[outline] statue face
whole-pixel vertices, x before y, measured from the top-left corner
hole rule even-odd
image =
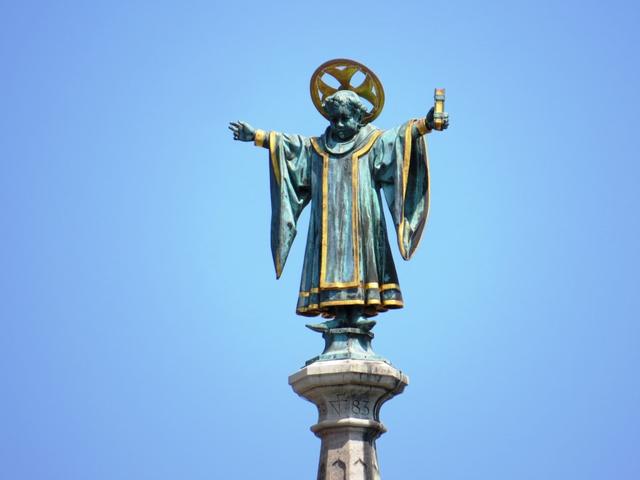
[[[350,140],[357,134],[361,126],[360,120],[348,106],[339,106],[338,108],[334,108],[329,112],[330,118],[330,128],[332,137],[336,140],[342,142]]]

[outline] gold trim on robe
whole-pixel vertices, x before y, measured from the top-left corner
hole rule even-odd
[[[354,263],[354,279],[348,282],[326,282],[326,271],[328,243],[327,231],[328,229],[328,196],[329,154],[321,148],[316,138],[311,138],[311,143],[314,149],[321,157],[323,162],[322,175],[322,226],[321,249],[320,289],[347,288],[356,287],[361,284],[359,268],[359,244],[360,240],[359,229],[359,159],[369,151],[382,133],[380,130],[374,132],[363,147],[355,152],[351,156],[352,192],[352,247]]]
[[[277,184],[279,186],[281,182],[281,177],[280,173],[279,160],[277,155],[276,142],[276,132],[271,131],[269,135],[269,145],[270,157],[274,172],[274,176]]]
[[[321,314],[328,317],[333,316],[330,307],[353,305],[365,307],[365,315],[369,316],[392,309],[400,308],[404,306],[399,285],[394,283],[383,284],[379,287],[377,282],[371,282],[347,289],[320,289],[314,288],[308,291],[299,291],[299,300],[296,313],[307,316],[314,316]],[[308,305],[303,305],[308,302]]]
[[[428,220],[430,201],[430,190],[429,161],[428,148],[426,140],[416,139],[412,139],[412,127],[417,124],[419,129],[420,120],[413,120],[408,122],[404,134],[404,146],[402,172],[402,204],[401,219],[398,228],[398,245],[402,256],[405,260],[409,260],[413,254],[417,249],[422,238],[422,234],[418,239],[417,244],[413,247],[411,255],[408,254],[404,246],[404,237],[406,222],[405,214],[406,194],[408,183],[409,172],[411,163],[412,147],[414,141],[424,141],[426,169],[426,183],[425,226]]]

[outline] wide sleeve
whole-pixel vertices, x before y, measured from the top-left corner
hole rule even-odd
[[[382,188],[393,219],[397,234],[398,244],[402,256],[406,261],[414,254],[421,239],[427,220],[429,205],[429,171],[426,135],[415,134],[416,120],[412,120],[398,127],[384,132],[374,146],[372,154],[374,177],[379,188]]]
[[[271,224],[271,249],[277,278],[280,277],[292,244],[297,232],[296,227],[299,216],[310,199],[310,177],[311,149],[309,139],[298,135],[293,135],[270,132],[268,145],[269,151],[270,186],[272,211]]]

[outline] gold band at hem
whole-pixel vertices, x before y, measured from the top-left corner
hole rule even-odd
[[[316,303],[305,306],[297,307],[297,311],[304,312],[311,310],[317,310],[332,306],[357,305],[363,305],[367,306],[371,305],[376,306],[385,306],[389,305],[394,306],[404,306],[403,300],[382,300],[372,299],[367,301],[363,300],[353,300],[338,300]]]
[[[395,289],[399,290],[400,289],[400,285],[395,283],[391,283],[379,285],[377,282],[373,282],[369,283],[366,283],[364,286],[365,289],[378,289],[381,291],[389,290],[391,289]]]
[[[365,305],[365,300],[336,300],[334,301],[321,302],[320,304],[311,304],[305,307],[298,307],[296,310],[299,312],[304,312],[323,309],[323,308],[332,306],[355,305]]]
[[[303,297],[307,297],[312,294],[316,294],[319,293],[319,289],[317,288],[312,288],[311,290],[307,291],[301,291],[299,292],[299,296]]]
[[[295,310],[298,312],[306,312],[312,310],[317,310],[319,306],[317,305],[319,304],[311,304],[305,307],[299,307]]]
[[[260,147],[264,147],[264,142],[266,138],[266,132],[263,130],[259,129],[255,131],[254,145]]]
[[[380,285],[376,282],[372,282],[364,284],[364,289],[379,289],[381,292],[389,290],[400,290],[400,285],[395,283],[384,284]],[[299,291],[299,296],[303,297],[307,297],[312,294],[316,294],[322,291],[335,290],[339,290],[357,288],[361,288],[361,286],[354,287],[346,286],[342,286],[338,287],[324,288],[321,289],[317,288],[313,288],[308,291]]]
[[[399,300],[388,300],[384,301],[383,299],[383,305],[391,305],[400,306],[404,306],[404,305],[403,301]]]
[[[351,305],[364,305],[366,301],[362,300],[334,300],[332,301],[320,302],[320,307],[332,306]]]

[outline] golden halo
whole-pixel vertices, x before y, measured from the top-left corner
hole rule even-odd
[[[381,112],[384,105],[384,91],[381,83],[377,76],[366,66],[358,62],[347,59],[334,59],[324,63],[317,68],[311,77],[310,90],[312,100],[316,108],[325,118],[330,119],[322,107],[324,99],[340,90],[350,90],[369,102],[373,108],[364,116],[363,122],[368,123],[374,120]],[[352,77],[359,72],[365,77],[361,84],[357,86],[351,85]],[[329,85],[322,80],[325,75],[332,77],[341,85],[337,88]]]

